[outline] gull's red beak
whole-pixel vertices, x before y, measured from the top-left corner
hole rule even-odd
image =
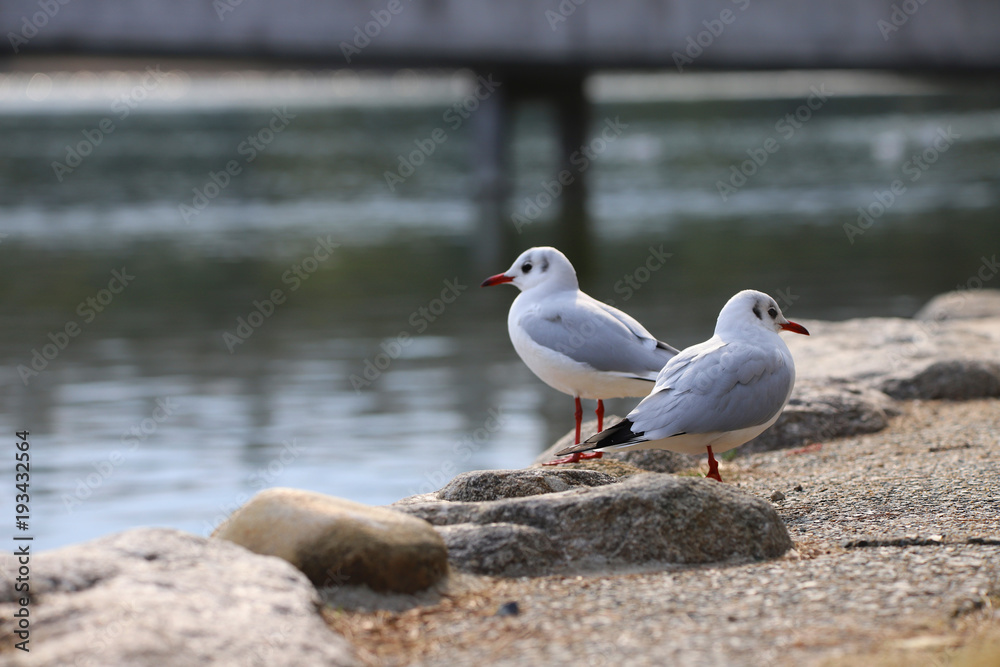
[[[793,322],[789,321],[786,323],[780,324],[780,327],[784,330],[790,331],[796,333],[805,335],[809,335],[808,330],[800,324]]]
[[[506,283],[513,281],[513,277],[505,275],[501,273],[490,277],[483,281],[480,286],[483,287],[491,286]]]

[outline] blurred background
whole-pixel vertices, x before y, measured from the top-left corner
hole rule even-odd
[[[888,3],[632,2],[611,6],[576,2],[233,2],[127,3],[78,0],[66,5],[11,0],[0,8],[4,55],[0,61],[0,426],[31,432],[31,528],[40,550],[139,525],[170,525],[203,535],[262,487],[292,485],[378,505],[438,488],[461,470],[522,467],[573,425],[572,400],[540,383],[517,358],[507,337],[506,314],[516,289],[477,287],[531,245],[557,245],[575,262],[584,290],[631,313],[659,337],[681,348],[709,337],[720,306],[740,288],[767,290],[794,319],[911,316],[936,293],[967,286],[1000,246],[1000,8],[989,2]],[[13,466],[1,486],[5,508],[13,506]],[[608,402],[621,415],[636,401]]]

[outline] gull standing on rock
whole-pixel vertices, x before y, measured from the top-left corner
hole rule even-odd
[[[708,477],[722,482],[712,450],[721,453],[748,442],[773,424],[790,398],[795,378],[794,362],[788,348],[777,332],[783,330],[809,335],[804,327],[785,318],[773,298],[759,291],[744,290],[732,297],[720,312],[713,337],[702,343],[687,348],[671,359],[660,372],[654,389],[622,421],[581,444],[561,450],[557,455],[573,454],[603,448],[626,449],[662,449],[685,453],[699,453],[707,448],[709,462]]]
[[[603,430],[603,399],[646,396],[652,388],[658,373],[678,351],[655,338],[634,318],[581,292],[575,270],[563,253],[553,247],[535,247],[523,252],[506,272],[487,278],[481,287],[510,283],[522,290],[509,310],[508,328],[511,341],[520,358],[546,384],[575,398],[575,444],[579,444],[582,418],[581,398],[597,399],[598,431]],[[546,465],[579,461],[583,458],[600,458],[601,452],[585,455],[575,452],[569,457],[552,461]]]

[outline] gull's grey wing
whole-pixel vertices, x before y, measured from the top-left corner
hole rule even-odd
[[[794,370],[790,356],[786,356],[780,347],[765,349],[751,344],[736,342],[725,343],[715,338],[686,350],[663,369],[654,389],[627,417],[633,422],[632,431],[644,433],[644,440],[654,440],[684,433],[700,433],[733,431],[766,423],[782,408],[788,397],[794,380]]]
[[[677,355],[680,351],[668,344],[657,339],[636,320],[626,313],[595,299],[591,303],[616,319],[628,328],[633,334],[639,338],[652,340],[656,341],[658,347],[670,353],[670,356]]]
[[[519,321],[522,328],[535,343],[559,352],[578,362],[584,363],[599,371],[620,373],[654,381],[661,368],[677,353],[672,348],[666,349],[636,322],[639,329],[647,335],[641,336],[617,317],[583,299],[561,301],[534,309],[523,315]]]

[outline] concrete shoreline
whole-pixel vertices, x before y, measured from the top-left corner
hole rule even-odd
[[[790,406],[776,426],[720,466],[726,485],[703,479],[704,457],[635,452],[558,468],[465,472],[441,489],[379,509],[286,488],[266,490],[235,512],[211,539],[166,529],[138,528],[31,557],[31,654],[14,649],[13,610],[26,607],[10,576],[0,589],[0,665],[61,665],[86,655],[99,664],[170,665],[192,664],[461,665],[663,664],[714,665],[999,664],[1000,645],[1000,291],[968,291],[939,296],[913,320],[877,319],[808,323],[815,336],[792,343],[800,378]],[[3,572],[16,572],[15,557],[2,555]],[[415,567],[427,578],[414,586]]]

